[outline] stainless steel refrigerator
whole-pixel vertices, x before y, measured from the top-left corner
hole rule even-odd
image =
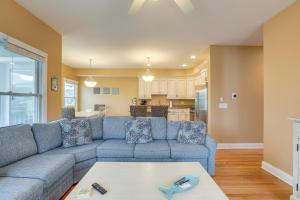
[[[203,121],[206,123],[207,123],[208,117],[208,85],[206,84],[202,86],[198,86],[196,87],[195,104],[195,121]]]

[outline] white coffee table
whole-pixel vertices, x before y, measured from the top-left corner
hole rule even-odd
[[[164,194],[159,191],[158,187],[163,185],[167,186],[171,184],[177,179],[185,175],[194,175],[199,176],[200,181],[198,186],[192,190],[187,192],[175,195],[173,200],[229,200],[226,196],[202,166],[198,163],[175,162],[159,163],[154,162],[150,163],[126,162],[97,162],[77,185],[71,193],[67,196],[66,200],[76,200],[78,191],[82,188],[90,187],[92,183],[97,182],[108,190],[106,194],[102,195],[96,191],[93,191],[90,199],[95,200],[166,200]]]

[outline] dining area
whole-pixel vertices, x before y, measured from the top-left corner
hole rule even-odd
[[[69,106],[61,108],[61,118],[72,120],[73,119],[87,118],[99,116],[106,116],[109,111],[109,106],[108,106],[104,104],[95,104],[94,107],[94,109],[89,109],[78,111],[76,111],[75,107],[71,106]]]

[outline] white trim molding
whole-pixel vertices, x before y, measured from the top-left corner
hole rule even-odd
[[[291,186],[293,186],[293,177],[280,169],[276,167],[265,161],[262,161],[262,165],[261,168],[274,176],[283,181]]]
[[[217,147],[219,149],[262,149],[264,148],[264,144],[262,143],[219,143]]]

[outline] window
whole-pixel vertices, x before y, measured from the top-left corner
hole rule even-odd
[[[42,69],[43,63],[42,59],[38,59],[38,55],[29,56],[34,53],[28,52],[22,48],[13,45],[4,41],[0,40],[0,127],[19,124],[30,124],[42,121]]]
[[[78,82],[71,80],[65,79],[64,82],[64,107],[71,106],[75,107],[76,110],[77,106],[77,94]]]

